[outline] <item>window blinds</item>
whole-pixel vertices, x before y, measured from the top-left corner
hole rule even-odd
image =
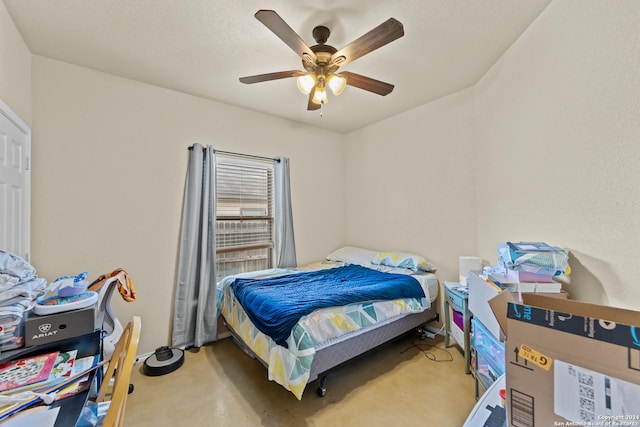
[[[216,250],[219,275],[234,274],[259,268],[269,268],[271,264],[273,241],[273,205],[274,201],[273,188],[273,168],[271,163],[231,159],[219,155],[217,162]]]

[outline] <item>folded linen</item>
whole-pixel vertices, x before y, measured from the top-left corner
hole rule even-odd
[[[2,273],[0,271],[0,292],[10,288],[14,286],[19,283],[20,279],[17,277],[8,274]]]
[[[5,305],[12,305],[20,302],[24,300],[29,301],[35,300],[45,289],[47,285],[47,281],[42,278],[35,278],[16,285],[11,288],[0,292],[0,306]]]
[[[24,259],[8,251],[0,250],[0,273],[16,277],[21,281],[35,277],[35,268]]]
[[[507,242],[498,245],[499,260],[506,268],[518,271],[524,271],[537,274],[553,276],[557,276],[563,274],[567,275],[571,272],[568,263],[568,254],[564,249],[547,245],[548,249],[538,251],[532,250],[520,250],[517,245]]]

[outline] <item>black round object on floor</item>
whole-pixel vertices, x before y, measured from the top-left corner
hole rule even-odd
[[[184,351],[177,348],[169,348],[167,345],[156,349],[155,353],[147,358],[144,363],[143,368],[144,373],[149,376],[157,376],[166,374],[177,370],[184,362]]]

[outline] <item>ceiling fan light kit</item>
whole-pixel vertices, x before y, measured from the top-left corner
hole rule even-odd
[[[318,105],[322,105],[328,102],[328,100],[325,88],[321,86],[317,86],[311,99],[311,102]]]
[[[316,84],[316,79],[314,74],[310,73],[309,74],[305,74],[297,78],[297,82],[298,88],[303,94],[308,95]]]
[[[331,90],[334,95],[340,95],[344,90],[346,86],[347,82],[347,78],[341,76],[337,74],[330,74],[327,79],[327,83]]]
[[[291,77],[296,77],[298,89],[304,94],[309,96],[307,110],[311,111],[319,109],[323,104],[328,102],[326,87],[336,96],[341,94],[347,85],[355,87],[383,96],[389,94],[393,90],[394,85],[346,71],[337,73],[338,68],[391,42],[403,36],[404,32],[403,25],[398,21],[392,18],[365,34],[340,50],[326,44],[331,31],[327,27],[319,26],[314,28],[312,34],[317,44],[310,48],[274,10],[259,10],[254,16],[291,48],[301,58],[303,68],[307,71],[293,70],[257,75],[239,78],[241,83],[249,84]]]

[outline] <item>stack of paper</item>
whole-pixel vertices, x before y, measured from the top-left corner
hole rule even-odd
[[[0,364],[0,392],[5,392],[9,391],[13,392],[22,391],[28,387],[32,389],[43,383],[48,381],[53,371],[59,356],[59,352],[52,352],[44,354],[8,361]]]
[[[76,360],[77,350],[72,350],[67,352],[55,352],[7,362],[0,364],[0,395],[9,395],[27,391],[37,391],[48,388],[56,384],[61,383],[77,373],[87,369],[94,364],[94,356]],[[50,365],[51,359],[55,362]]]

